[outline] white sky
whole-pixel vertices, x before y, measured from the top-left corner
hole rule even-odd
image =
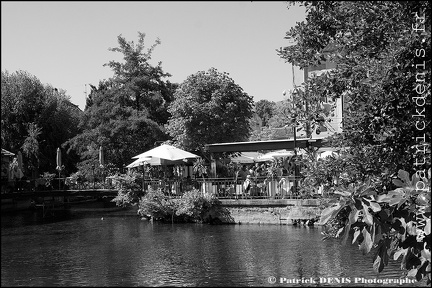
[[[282,92],[293,88],[292,66],[277,56],[276,49],[290,45],[284,37],[286,32],[299,21],[303,21],[305,17],[304,7],[292,6],[288,11],[286,2],[280,1],[200,2],[166,1],[118,2],[89,2],[83,1],[49,2],[1,1],[1,70],[12,72],[23,70],[37,77],[44,84],[50,84],[54,87],[65,90],[73,102],[83,109],[85,105],[85,91],[90,92],[89,84],[97,86],[99,81],[113,76],[112,70],[102,65],[112,60],[122,61],[122,54],[108,51],[109,47],[118,47],[117,36],[121,34],[129,41],[138,42],[138,31],[145,33],[147,49],[153,44],[156,38],[160,38],[162,43],[156,47],[152,56],[152,65],[162,60],[162,69],[172,75],[169,80],[176,83],[182,83],[189,75],[214,67],[220,72],[227,72],[233,80],[257,101],[264,99],[277,102],[284,99]],[[295,82],[298,86],[303,80],[303,73],[295,66]]]

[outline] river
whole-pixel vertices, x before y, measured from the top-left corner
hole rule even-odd
[[[76,212],[70,211],[51,218],[42,219],[40,212],[24,212],[1,215],[1,286],[189,286],[269,286],[273,287],[328,286],[366,286],[374,287],[383,283],[387,286],[420,286],[420,283],[388,284],[384,281],[399,281],[403,274],[398,263],[391,260],[388,266],[378,276],[372,269],[372,255],[363,255],[355,245],[342,246],[338,240],[322,240],[320,227],[300,227],[288,225],[237,225],[175,224],[150,223],[124,212]]]

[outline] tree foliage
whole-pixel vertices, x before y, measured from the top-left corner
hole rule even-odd
[[[300,108],[303,114],[301,120],[306,124],[322,115],[320,109],[311,110],[311,106],[317,105],[326,98],[333,99],[344,97],[343,132],[332,139],[334,147],[350,147],[350,161],[354,161],[359,170],[358,175],[386,173],[387,178],[382,185],[390,183],[391,177],[401,168],[413,173],[416,169],[423,170],[430,165],[430,152],[420,156],[417,150],[426,151],[420,137],[430,139],[430,71],[430,59],[425,56],[430,54],[430,7],[428,2],[343,2],[325,2],[305,2],[308,13],[306,21],[298,24],[288,32],[286,37],[295,39],[298,44],[279,49],[279,55],[287,61],[302,67],[320,64],[327,58],[336,63],[336,68],[320,76],[312,78],[293,92],[293,99],[304,104],[309,103],[309,111]],[[412,25],[420,25],[427,28],[424,33],[413,31]],[[321,51],[330,46],[331,53],[326,54]],[[425,164],[416,165],[416,160]],[[416,19],[415,14],[423,19]]]
[[[395,259],[404,254],[401,267],[409,270],[408,275],[421,279],[427,277],[430,283],[430,183],[426,192],[417,186],[420,181],[428,182],[426,175],[430,165],[430,87],[430,28],[430,3],[425,1],[405,2],[394,2],[304,1],[307,11],[306,21],[299,23],[288,32],[285,37],[295,40],[295,45],[278,49],[278,54],[288,62],[301,67],[316,66],[327,61],[336,62],[336,68],[311,79],[293,91],[293,102],[320,104],[323,100],[342,98],[344,104],[343,131],[328,140],[333,146],[342,150],[341,156],[324,162],[325,167],[308,169],[309,177],[314,177],[323,184],[330,183],[334,175],[344,182],[344,186],[334,187],[342,197],[323,212],[322,223],[329,222],[334,230],[333,237],[343,235],[344,239],[354,228],[354,236],[365,254],[376,248],[373,267],[379,272],[386,264],[391,253],[396,251]],[[304,109],[300,111],[301,120],[312,127],[318,111]],[[423,197],[421,203],[417,202],[419,195]],[[423,208],[421,215],[414,213]],[[414,175],[411,181],[407,175]],[[327,173],[319,173],[324,168]],[[421,231],[415,230],[415,224]],[[397,175],[401,180],[394,180]]]
[[[122,207],[126,207],[130,205],[136,205],[142,195],[142,188],[139,183],[140,176],[137,172],[133,171],[129,171],[125,174],[116,175],[113,179],[114,183],[115,183],[115,187],[118,191],[117,196],[110,201],[117,203],[115,205]]]
[[[245,93],[242,88],[235,83],[226,72],[222,73],[218,72],[214,67],[206,71],[200,71],[190,76],[179,86],[174,95],[174,101],[170,104],[169,109],[171,116],[166,127],[167,131],[176,142],[184,149],[192,151],[203,150],[205,144],[225,142],[247,141],[250,131],[249,120],[252,116],[253,101],[251,96]]]
[[[42,132],[42,129],[37,126],[38,125],[32,122],[28,124],[28,136],[26,137],[22,146],[22,149],[28,160],[28,167],[32,170],[36,170],[39,166],[39,139]]]
[[[397,261],[401,257],[401,268],[408,271],[407,275],[419,281],[426,277],[428,284],[431,280],[431,221],[430,216],[431,212],[430,205],[431,197],[430,193],[431,169],[428,174],[421,177],[414,173],[411,178],[408,172],[402,170],[398,171],[398,177],[393,179],[393,183],[397,188],[381,195],[377,193],[376,186],[380,184],[378,179],[371,179],[360,185],[351,184],[344,187],[339,187],[335,193],[340,197],[330,202],[328,207],[324,209],[321,216],[320,223],[326,225],[325,238],[333,237],[343,239],[345,244],[353,230],[352,244],[357,243],[360,250],[365,254],[374,251],[373,268],[375,272],[380,273],[388,263],[390,257]]]
[[[272,104],[272,112],[271,117],[266,120],[266,126],[262,127],[261,131],[259,131],[253,140],[269,140],[293,137],[293,132],[292,134],[294,123],[296,126],[296,130],[297,136],[299,139],[300,135],[305,134],[305,130],[300,123],[304,124],[306,122],[301,121],[301,117],[297,116],[303,112],[303,107],[300,103],[298,108],[294,106],[292,99],[286,99]]]
[[[275,113],[275,109],[276,103],[272,101],[266,100],[259,100],[259,101],[255,103],[255,110],[258,116],[261,118],[263,127],[268,125],[269,118],[270,119]]]
[[[177,85],[163,79],[171,75],[162,71],[161,62],[154,66],[150,62],[152,53],[155,47],[160,44],[159,38],[146,52],[144,42],[145,34],[139,33],[138,42],[135,46],[134,41],[128,42],[122,35],[118,36],[119,47],[109,49],[110,51],[123,53],[124,62],[111,61],[105,65],[111,68],[114,73],[113,77],[107,80],[100,81],[98,87],[91,85],[91,92],[87,100],[87,104],[80,125],[84,132],[68,142],[70,148],[76,150],[83,157],[80,166],[85,170],[98,166],[98,155],[97,148],[103,145],[107,161],[119,167],[129,164],[131,158],[147,149],[153,148],[157,141],[163,141],[168,139],[163,126],[167,121],[169,114],[167,108],[172,99],[172,95]]]
[[[127,42],[125,38],[120,35],[118,38],[119,47],[109,48],[110,51],[123,53],[124,58],[124,62],[111,61],[103,66],[109,66],[114,72],[113,82],[122,87],[122,91],[128,96],[128,100],[133,102],[133,107],[138,111],[146,110],[148,118],[160,124],[164,124],[167,122],[169,115],[167,108],[172,99],[173,92],[177,85],[163,79],[172,76],[168,73],[165,73],[162,68],[162,62],[159,62],[154,66],[150,64],[151,56],[156,46],[162,44],[158,38],[144,53],[145,44],[144,42],[146,34],[138,32],[138,43],[135,45],[133,41]]]
[[[33,170],[33,177],[39,176],[35,169],[39,168],[39,172],[48,171],[54,171],[56,166],[55,157],[57,148],[62,146],[66,141],[80,132],[78,125],[80,115],[82,111],[76,106],[71,103],[65,91],[54,88],[50,85],[44,85],[34,76],[24,71],[19,71],[12,73],[2,70],[1,83],[1,131],[2,147],[16,153],[22,149],[23,153],[24,172],[29,178]],[[74,164],[76,157],[75,153],[65,154],[63,158],[66,170],[70,172],[75,169]]]

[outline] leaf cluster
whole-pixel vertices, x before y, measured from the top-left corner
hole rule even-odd
[[[320,220],[320,224],[325,225],[326,229],[323,233],[324,239],[333,238],[342,238],[345,244],[352,232],[352,244],[356,243],[361,251],[366,254],[374,250],[373,269],[377,272],[381,272],[388,263],[389,257],[393,256],[395,261],[402,255],[401,268],[407,271],[407,276],[414,278],[418,281],[425,279],[429,284],[431,280],[431,210],[430,206],[431,202],[430,183],[431,179],[430,170],[427,175],[414,174],[410,179],[408,172],[402,170],[398,171],[398,178],[393,179],[393,183],[397,188],[379,195],[372,180],[356,185],[350,185],[344,189],[341,187],[334,193],[340,197],[335,199],[323,210]]]

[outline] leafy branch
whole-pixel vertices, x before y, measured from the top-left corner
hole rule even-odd
[[[430,208],[431,196],[430,190],[431,170],[429,169],[427,176],[421,177],[416,173],[410,178],[408,172],[399,169],[398,178],[393,179],[393,184],[398,188],[378,195],[372,181],[368,181],[359,185],[350,185],[335,192],[339,199],[334,199],[322,213],[320,222],[326,229],[323,233],[324,239],[333,238],[341,238],[345,244],[353,231],[352,244],[357,243],[361,251],[366,254],[375,249],[373,260],[373,269],[377,272],[381,272],[388,263],[388,259],[393,255],[394,260],[399,259],[402,255],[401,268],[407,270],[407,276],[419,281],[426,278],[429,285],[431,278],[431,222],[430,218],[431,212]]]

